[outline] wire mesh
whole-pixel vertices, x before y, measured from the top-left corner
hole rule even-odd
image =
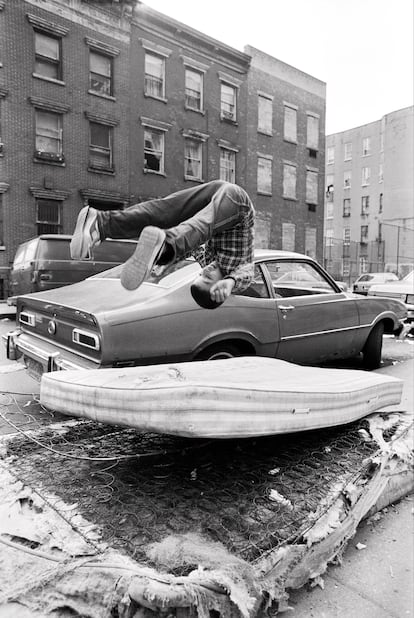
[[[199,440],[140,432],[131,429],[85,421],[63,423],[64,432],[48,426],[57,418],[33,401],[27,412],[17,400],[1,407],[3,420],[25,431],[6,443],[8,464],[19,479],[45,496],[58,496],[68,503],[78,503],[77,511],[100,528],[104,542],[144,564],[154,566],[147,554],[148,544],[163,540],[169,534],[199,533],[213,541],[219,541],[233,554],[252,563],[266,552],[296,539],[309,520],[309,516],[332,491],[334,487],[348,483],[376,448],[376,443],[365,441],[359,430],[367,426],[364,421],[336,428],[263,438],[231,440]],[[26,427],[42,429],[30,436]],[[184,574],[191,566],[185,565],[175,574]]]

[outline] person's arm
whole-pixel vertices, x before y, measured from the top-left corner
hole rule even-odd
[[[234,280],[235,285],[233,286],[232,293],[241,292],[248,288],[251,283],[253,279],[254,273],[254,264],[249,262],[240,264],[225,277]]]

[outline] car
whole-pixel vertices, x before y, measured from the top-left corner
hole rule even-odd
[[[331,277],[316,261],[302,254],[280,251],[260,250],[256,252],[253,282],[244,292],[232,295],[216,310],[203,309],[196,304],[190,293],[190,286],[201,267],[192,259],[185,259],[159,272],[156,266],[147,281],[134,291],[123,289],[120,280],[121,265],[70,286],[19,297],[17,301],[17,328],[6,335],[7,357],[11,360],[22,359],[31,374],[40,377],[44,371],[132,366],[172,362],[222,359],[244,355],[272,357],[300,364],[315,364],[362,355],[363,367],[374,368],[380,365],[383,334],[400,332],[406,313],[405,306],[397,299],[362,297],[343,292]]]
[[[369,295],[371,296],[383,298],[392,298],[401,300],[406,306],[407,310],[407,323],[413,324],[414,328],[414,269],[402,279],[398,281],[394,281],[384,284],[372,286],[369,291]],[[411,332],[414,330],[411,327]]]
[[[72,236],[60,234],[43,234],[26,241],[18,246],[10,272],[10,284],[11,296],[9,304],[14,304],[16,296],[29,293],[60,287],[74,283],[126,261],[136,248],[136,241],[128,240],[106,240],[94,248],[92,260],[72,260],[70,254],[70,243]]]
[[[353,292],[366,295],[371,286],[376,284],[385,283],[391,281],[398,281],[398,277],[394,273],[388,272],[378,272],[376,273],[366,273],[359,276],[356,280],[353,285]]]

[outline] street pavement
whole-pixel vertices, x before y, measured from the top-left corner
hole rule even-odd
[[[291,593],[289,604],[292,609],[288,614],[294,618],[401,618],[414,616],[413,577],[414,550],[413,545],[413,523],[414,499],[412,495],[367,519],[359,527],[355,537],[351,539],[340,566],[330,566],[323,577],[323,589],[318,586],[313,588],[305,587]],[[400,378],[405,382],[401,405],[386,409],[404,410],[409,414],[413,415],[414,389],[413,385],[414,365],[414,338],[399,341],[392,338],[384,338],[385,365],[377,372]],[[27,399],[39,393],[39,384],[26,375],[24,371],[13,371],[11,362],[6,360],[3,345],[0,354],[0,399],[6,391],[24,393]],[[12,329],[15,323],[11,320],[1,320],[0,325],[0,335]],[[0,422],[0,433],[10,433],[13,429]]]

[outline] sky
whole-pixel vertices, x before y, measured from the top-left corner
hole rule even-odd
[[[143,0],[146,5],[242,52],[245,45],[250,45],[325,82],[327,90],[326,109],[326,134],[336,133],[378,120],[384,115],[413,104],[413,19],[414,0],[203,0]]]

